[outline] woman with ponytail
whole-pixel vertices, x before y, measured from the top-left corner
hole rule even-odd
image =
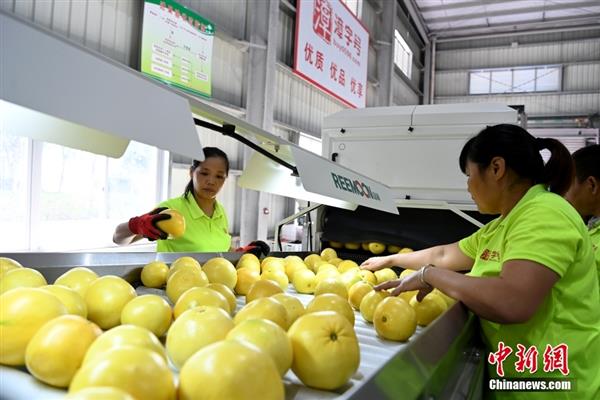
[[[113,237],[115,243],[121,245],[129,244],[139,240],[144,237],[152,241],[157,240],[157,252],[223,252],[231,250],[231,237],[228,231],[228,221],[224,208],[215,198],[223,187],[229,171],[229,163],[227,155],[218,148],[210,147],[203,147],[205,161],[194,160],[190,168],[190,180],[186,187],[183,195],[161,202],[152,212],[131,219],[117,227]],[[185,233],[181,237],[166,240],[168,235],[155,224],[159,221],[171,217],[167,214],[159,214],[166,208],[175,209],[182,214],[186,223]]]
[[[484,338],[489,351],[488,363],[490,379],[547,378],[567,379],[573,383],[571,391],[551,393],[557,398],[600,399],[600,380],[598,356],[600,349],[600,297],[592,247],[585,225],[575,209],[562,197],[569,189],[573,172],[573,161],[567,149],[559,141],[549,138],[535,138],[517,125],[502,124],[486,128],[466,143],[459,157],[459,166],[468,178],[468,189],[480,212],[499,216],[470,236],[457,242],[409,253],[370,258],[360,266],[371,271],[396,265],[419,271],[405,278],[381,284],[376,289],[392,289],[393,296],[405,291],[418,290],[418,301],[435,288],[460,301],[480,318]],[[528,399],[548,396],[543,392],[496,391],[488,393],[493,398]],[[536,369],[520,368],[518,362],[527,353],[536,360]],[[503,348],[512,350],[503,363],[498,356]],[[541,154],[542,149],[550,152],[550,159],[545,164]],[[500,363],[504,370],[502,375],[497,372]]]

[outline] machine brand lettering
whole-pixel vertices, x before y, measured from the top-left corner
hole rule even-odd
[[[358,195],[364,197],[380,201],[380,197],[378,193],[372,191],[370,187],[363,182],[356,180],[353,181],[341,175],[336,174],[332,172],[331,174],[333,181],[335,187],[339,189],[353,193]]]

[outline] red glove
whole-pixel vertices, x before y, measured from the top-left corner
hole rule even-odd
[[[156,223],[160,221],[170,219],[172,215],[166,214],[160,214],[160,212],[167,209],[167,207],[161,207],[155,209],[148,213],[143,215],[131,218],[128,223],[129,230],[133,233],[144,237],[151,241],[159,239],[164,240],[168,238],[168,234],[157,227]]]
[[[251,253],[259,258],[263,256],[267,256],[270,252],[270,247],[263,241],[254,241],[246,246],[238,248],[234,251],[238,252]]]

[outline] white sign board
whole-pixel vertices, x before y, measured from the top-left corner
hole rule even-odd
[[[366,104],[367,64],[368,57],[369,35],[368,31],[346,6],[339,0],[298,0],[297,5],[294,72],[351,107],[358,108],[364,108]]]

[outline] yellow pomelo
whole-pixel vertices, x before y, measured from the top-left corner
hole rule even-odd
[[[178,211],[173,209],[168,209],[160,212],[162,214],[167,214],[171,216],[171,218],[166,220],[161,220],[156,223],[157,227],[166,233],[169,234],[169,238],[178,238],[184,235],[186,227],[185,219],[182,214]]]
[[[385,244],[378,242],[372,242],[368,244],[369,251],[374,254],[377,255],[381,254],[382,253],[386,250],[386,248]]]
[[[398,253],[402,254],[403,253],[409,253],[415,251],[411,248],[405,247],[406,248],[402,248]]]
[[[364,281],[360,281],[353,284],[348,292],[348,299],[350,303],[355,310],[360,310],[360,304],[362,300],[366,294],[373,290],[373,286],[369,283]]]
[[[201,306],[186,311],[175,320],[167,334],[166,347],[170,359],[179,370],[191,356],[202,348],[213,343],[223,340],[231,329],[233,329],[234,324],[227,312],[220,308],[209,306]]]
[[[280,286],[282,290],[286,290],[288,286],[289,282],[288,276],[283,271],[275,270],[267,271],[262,273],[260,277],[261,280],[271,280],[275,282]]]
[[[251,268],[244,267],[237,270],[237,276],[238,276],[235,288],[234,288],[236,293],[242,295],[246,295],[251,287],[256,281],[260,280],[260,275],[258,271]]]
[[[379,336],[385,339],[397,341],[407,341],[416,330],[417,322],[416,314],[412,307],[405,301],[398,297],[387,297],[378,304],[375,310],[373,318],[373,323],[376,331]]]
[[[338,313],[348,319],[352,326],[354,326],[355,318],[354,311],[346,298],[343,298],[335,294],[327,293],[313,297],[315,298],[306,306],[305,314],[321,311],[333,311]]]
[[[90,286],[92,282],[96,280],[98,276],[95,272],[88,268],[84,267],[77,267],[69,270],[56,279],[54,283],[56,285],[60,285],[69,287],[77,292],[85,299],[85,295],[89,286]]]
[[[46,291],[36,288],[16,288],[0,295],[0,337],[0,364],[15,366],[24,365],[26,346],[40,327],[50,320],[67,313],[67,309],[56,296]]]
[[[172,311],[170,306],[167,301],[158,295],[149,294],[137,297],[131,300],[126,304],[121,313],[121,324],[129,324],[141,327],[150,331],[159,338],[163,336],[171,325],[172,319]]]
[[[28,268],[15,268],[4,273],[0,282],[0,295],[12,289],[20,287],[38,287],[48,285],[42,274],[36,270]]]
[[[285,331],[278,325],[270,320],[262,319],[250,319],[242,322],[235,326],[228,334],[226,338],[240,341],[250,343],[258,347],[272,358],[276,365],[280,375],[283,377],[290,368],[292,363],[293,356],[291,343]]]
[[[68,287],[59,285],[49,285],[40,287],[40,289],[47,291],[55,295],[63,304],[66,307],[68,315],[69,314],[77,315],[87,319],[87,307],[85,301],[81,295],[74,290]]]
[[[320,281],[317,285],[315,289],[314,295],[316,296],[327,293],[332,293],[337,295],[345,299],[349,298],[348,297],[348,292],[345,285],[341,281],[339,278],[327,278]]]
[[[220,293],[207,287],[195,287],[188,290],[181,295],[177,301],[173,310],[175,320],[176,319],[187,310],[202,306],[212,306],[220,308],[229,313],[231,313],[230,306],[226,298]]]
[[[221,283],[233,290],[235,287],[237,280],[237,275],[236,270],[232,263],[226,259],[221,257],[217,257],[209,260],[204,264],[203,269],[211,283]]]
[[[285,308],[287,312],[287,326],[291,326],[292,323],[299,317],[305,313],[305,308],[301,301],[297,298],[293,296],[283,293],[279,293],[270,297],[281,303]]]
[[[447,295],[443,292],[437,289],[434,289],[433,292],[434,293],[436,294],[446,302],[447,308],[449,308],[455,304],[457,300]]]
[[[234,314],[237,305],[235,293],[229,288],[223,284],[219,283],[210,283],[207,287],[220,293],[225,297],[229,304],[230,314]],[[237,283],[236,286],[237,288]]]
[[[343,260],[341,258],[335,257],[336,258],[331,258],[328,262],[333,265],[337,267]]]
[[[347,271],[342,274],[341,275],[340,279],[347,289],[348,291],[350,287],[351,287],[356,283],[362,280],[362,278],[361,280],[360,270],[352,269],[348,271]]]
[[[286,262],[286,266],[285,270],[286,274],[287,275],[289,280],[292,281],[294,276],[295,272],[302,269],[309,269],[303,261],[292,261],[287,263]]]
[[[401,248],[400,246],[394,245],[388,245],[387,247],[387,251],[390,253],[395,254],[400,252]]]
[[[421,326],[427,326],[447,309],[447,304],[440,296],[434,293],[430,293],[425,296],[421,302],[418,302],[415,295],[410,301],[410,306],[412,306],[416,312],[417,324]]]
[[[4,274],[5,273],[10,270],[18,268],[23,268],[23,266],[17,261],[10,258],[4,257],[0,257],[0,280]]]
[[[269,258],[262,261],[261,266],[261,273],[270,272],[276,272],[276,271],[285,273],[285,266],[286,264],[284,260],[280,258],[271,257],[267,257]]]
[[[281,303],[276,300],[269,297],[261,297],[245,305],[234,317],[234,322],[236,325],[248,319],[259,319],[261,318],[270,320],[279,325],[282,329],[287,330],[288,317],[286,309]]]
[[[130,394],[121,389],[117,388],[113,386],[93,386],[81,390],[76,393],[72,393],[68,395],[63,400],[135,400]]]
[[[337,258],[337,252],[332,248],[326,248],[322,250],[320,254],[322,260],[329,261],[330,259]]]
[[[75,374],[82,364],[85,354],[92,343],[102,334],[102,330],[95,324],[78,315],[64,315],[53,319],[42,326],[31,339],[26,347],[25,360],[28,371],[39,380],[50,385],[60,387],[67,387]]]
[[[304,261],[306,265],[309,269],[313,270],[315,261],[321,260],[321,259],[320,255],[316,254],[311,254],[307,256],[306,256],[304,260]]]
[[[318,266],[315,266],[316,272],[319,273],[325,271],[331,271],[338,272],[339,275],[339,272],[336,266],[327,262],[322,262],[324,263],[318,263]]]
[[[334,241],[330,241],[329,244],[333,249],[338,249],[343,248],[343,243],[341,242]]]
[[[259,274],[260,274],[261,269],[260,265],[260,261],[254,254],[250,253],[246,253],[241,256],[236,265],[236,269],[247,268]]]
[[[339,272],[342,273],[346,272],[349,270],[355,269],[359,270],[359,267],[357,263],[351,260],[344,260],[338,264],[337,267]]]
[[[348,242],[343,244],[346,249],[353,250],[357,250],[361,248],[361,244],[359,243],[352,242]]]
[[[372,285],[376,285],[377,284],[377,280],[373,272],[369,270],[360,270],[359,273],[361,277],[362,280],[372,284]]]
[[[394,280],[398,278],[398,277],[394,271],[390,268],[384,268],[374,272],[374,274],[377,280],[377,284],[380,284],[384,282]]]
[[[294,287],[298,293],[309,294],[315,293],[314,292],[317,284],[316,280],[316,276],[314,272],[310,270],[306,269],[301,269],[296,271],[293,278],[292,283]]]
[[[233,340],[225,340],[202,348],[189,359],[180,371],[178,396],[179,400],[214,399],[241,400],[257,399],[266,400],[283,400],[285,395],[283,382],[277,370],[275,363],[268,354],[250,343]]]
[[[120,325],[105,332],[93,342],[86,353],[83,361],[83,365],[90,363],[94,364],[96,359],[112,349],[127,346],[139,347],[154,352],[164,360],[167,360],[165,348],[153,333],[147,329],[139,326],[129,325]]]
[[[141,275],[141,280],[144,286],[151,288],[161,288],[166,284],[167,278],[169,274],[169,267],[164,262],[158,261],[154,261],[147,264],[142,268]]]
[[[333,390],[345,385],[359,367],[360,361],[360,354],[358,341],[353,327],[346,318],[335,312],[323,311],[306,314],[297,319],[295,323],[289,328],[288,335],[292,341],[293,355],[292,370],[305,385],[318,389]]]
[[[390,296],[390,293],[386,291],[376,291],[374,290],[367,293],[363,298],[360,304],[359,309],[364,319],[368,322],[372,322],[374,313],[377,306],[383,299]]]
[[[278,293],[283,293],[283,291],[279,285],[275,282],[270,280],[259,280],[252,284],[246,295],[246,305],[253,301],[259,298],[271,296]]]
[[[186,270],[188,269],[197,272],[201,271],[201,266],[199,262],[195,258],[188,256],[184,256],[177,259],[171,264],[167,279],[171,277],[174,273],[180,270]]]
[[[177,271],[168,279],[166,287],[166,293],[171,302],[175,304],[181,295],[191,288],[198,287],[205,287],[210,283],[203,271],[197,272],[186,269]]]
[[[85,388],[99,386],[107,386],[116,387],[125,391],[133,397],[139,399],[171,400],[176,398],[176,390],[172,373],[164,359],[154,352],[145,348],[123,345],[125,346],[113,348],[100,355],[91,362],[84,364],[74,377],[69,388],[69,393],[75,393]]]
[[[108,275],[99,278],[92,282],[86,291],[85,300],[88,312],[88,319],[96,324],[105,330],[120,325],[121,313],[126,304],[136,296],[135,290],[128,282],[121,278],[116,276]]]
[[[302,258],[296,255],[289,255],[284,258],[284,263],[285,261],[286,265],[291,262],[304,262]]]
[[[100,387],[89,387],[81,390],[75,393],[68,394],[63,400],[136,400],[130,395],[121,389],[114,387],[102,386]]]

